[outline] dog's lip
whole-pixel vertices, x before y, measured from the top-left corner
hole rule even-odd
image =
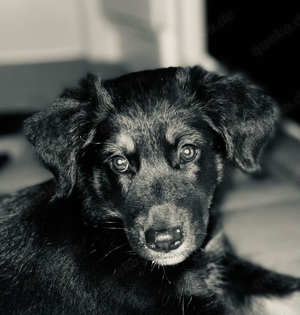
[[[159,265],[175,265],[180,263],[187,259],[194,250],[196,250],[196,246],[191,242],[184,242],[180,247],[175,250],[166,253],[162,252],[155,252],[151,250],[145,245],[143,253],[143,255],[146,259],[158,264]]]
[[[183,253],[180,255],[176,255],[169,257],[161,258],[157,258],[153,260],[151,260],[159,265],[175,265],[180,263],[184,261],[189,255],[187,253]]]

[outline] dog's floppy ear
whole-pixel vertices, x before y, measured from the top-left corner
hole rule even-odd
[[[37,154],[48,169],[53,173],[56,180],[56,194],[53,198],[65,198],[70,195],[76,181],[76,171],[80,153],[93,139],[96,127],[99,122],[107,111],[112,106],[110,97],[106,91],[101,85],[100,81],[96,76],[89,74],[86,79],[82,80],[79,86],[67,89],[64,92],[48,109],[34,115],[25,121],[25,132],[29,141],[33,146]]]
[[[221,135],[225,143],[228,156],[235,164],[245,171],[252,172],[259,170],[259,155],[262,148],[273,133],[274,125],[278,115],[278,111],[271,99],[265,95],[258,89],[237,77],[220,77],[216,75],[206,73],[199,76],[200,68],[192,69],[198,72],[199,84],[199,91],[197,91],[198,97],[202,99],[201,111],[205,120],[217,133]]]

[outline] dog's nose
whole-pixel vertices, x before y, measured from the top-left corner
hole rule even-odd
[[[145,237],[147,246],[151,249],[158,252],[168,252],[176,249],[182,244],[183,240],[183,235],[182,231],[180,227],[175,227],[170,229],[158,230],[150,229],[145,232]]]

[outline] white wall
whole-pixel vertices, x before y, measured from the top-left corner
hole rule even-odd
[[[10,0],[0,0],[0,64],[15,63],[20,63],[76,58],[82,54],[82,50],[78,28],[81,17],[81,13],[78,9],[74,0],[66,0],[62,1],[56,0],[49,1],[29,0],[24,1]]]
[[[87,58],[94,59],[98,61],[115,62],[121,60],[120,49],[114,49],[109,55],[103,54],[99,54],[99,50],[110,40],[118,35],[117,27],[107,19],[103,14],[101,0],[53,0],[49,1],[33,0],[0,0],[0,65],[9,64],[16,64],[59,61]]]
[[[37,0],[0,0],[0,64],[14,64],[61,61],[87,58],[92,61],[110,63],[124,63],[131,70],[140,70],[148,68],[175,66],[182,66],[198,64],[202,65],[209,70],[216,70],[216,63],[207,53],[206,43],[207,39],[205,15],[205,0],[199,0],[57,0],[45,1]]]

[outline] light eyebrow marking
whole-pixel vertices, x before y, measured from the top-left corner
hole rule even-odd
[[[134,143],[131,137],[126,134],[120,133],[116,138],[116,143],[120,146],[124,148],[126,152],[130,154],[130,153],[134,153],[135,147]]]
[[[125,134],[118,134],[117,136],[105,141],[104,145],[102,149],[103,154],[111,156],[116,155],[125,155],[129,154],[134,153],[135,149],[135,146],[133,141],[130,136],[129,136]]]
[[[180,140],[180,145],[187,144],[191,144],[195,143],[201,145],[206,143],[207,142],[203,139],[203,135],[198,131],[194,129],[192,129],[182,124],[180,124],[175,126],[173,125],[168,127],[166,134],[166,140],[172,145],[176,144],[176,140]]]

